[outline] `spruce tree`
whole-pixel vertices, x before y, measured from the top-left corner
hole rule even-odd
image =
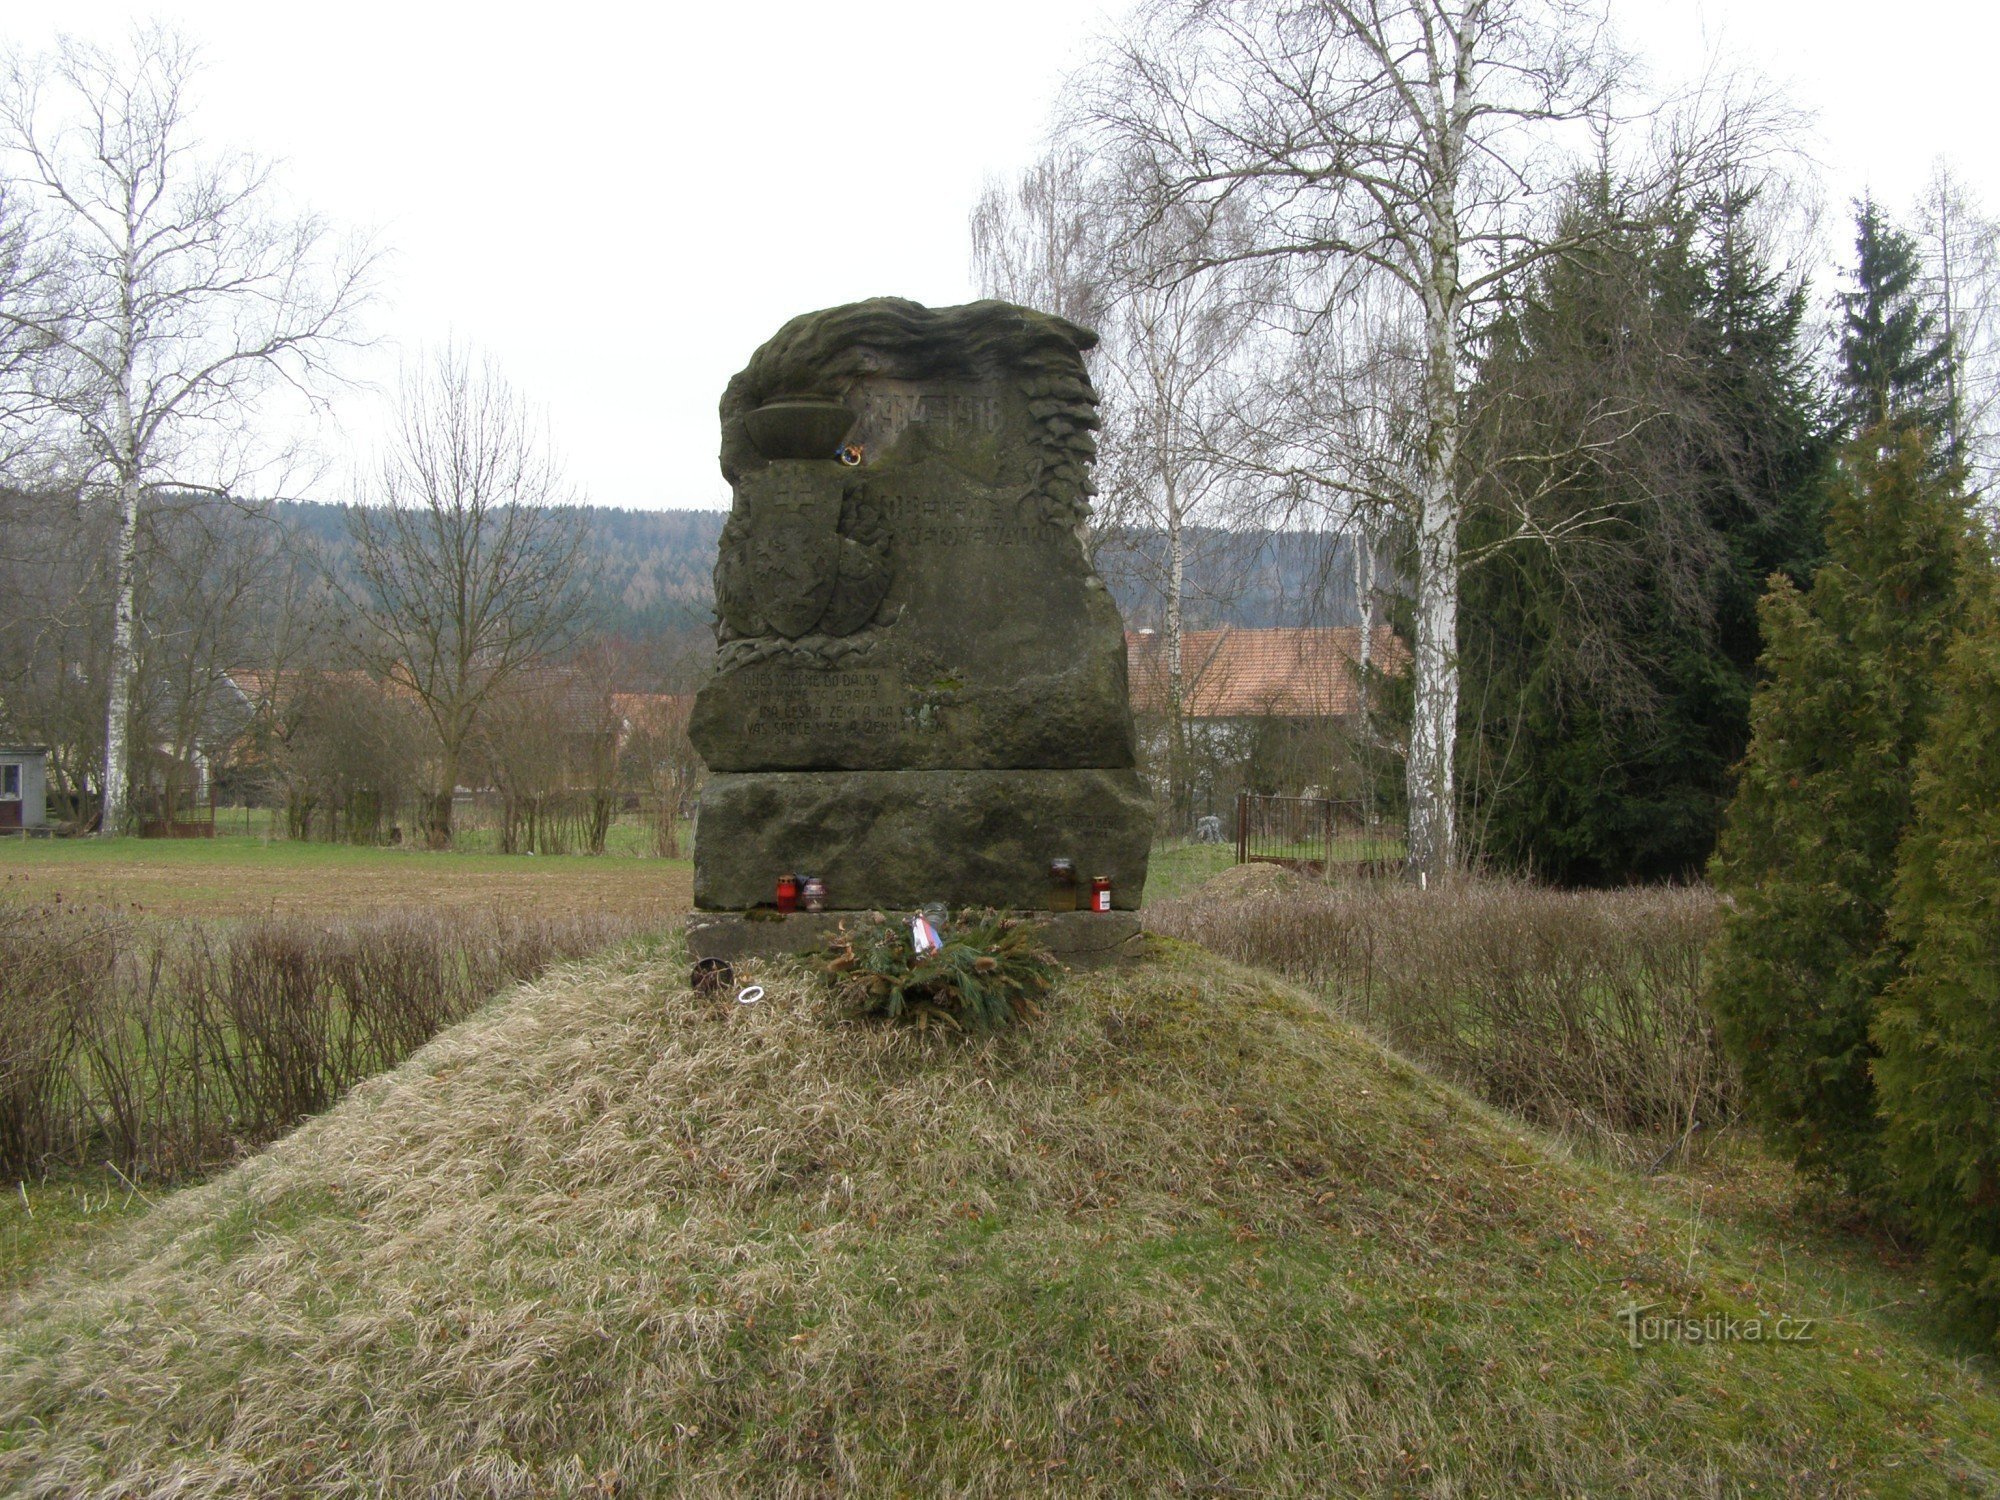
[[[1887,220],[1870,198],[1857,205],[1854,290],[1842,292],[1841,379],[1843,415],[1850,435],[1882,424],[1923,429],[1941,465],[1953,459],[1945,450],[1949,434],[1957,430],[1951,409],[1951,346],[1921,294],[1922,266],[1915,241]]]
[[[1462,753],[1472,825],[1489,860],[1568,884],[1695,875],[1712,854],[1734,767],[1749,741],[1749,702],[1760,648],[1755,603],[1774,570],[1807,581],[1822,547],[1821,492],[1828,415],[1806,340],[1804,291],[1770,266],[1749,229],[1756,194],[1741,186],[1663,214],[1635,212],[1602,180],[1580,185],[1570,210],[1593,253],[1555,261],[1526,281],[1506,320],[1492,329],[1467,455],[1480,471],[1465,532],[1465,550],[1492,554],[1464,583],[1460,640],[1467,727]],[[1511,542],[1526,515],[1541,535]]]
[[[1990,1339],[2000,1321],[2000,944],[2000,750],[1991,728],[2000,721],[2000,603],[1988,578],[1971,626],[1948,655],[1941,682],[1942,702],[1918,764],[1914,821],[1902,845],[1890,926],[1906,955],[1903,976],[1890,987],[1873,1032],[1880,1053],[1874,1072],[1885,1136],[1885,1155],[1899,1198],[1930,1245],[1953,1311],[1970,1329]]]
[[[1805,594],[1780,577],[1761,605],[1766,679],[1753,698],[1751,743],[1711,873],[1729,903],[1710,965],[1710,995],[1722,1038],[1743,1071],[1748,1109],[1803,1166],[1868,1192],[1880,1185],[1879,1133],[1871,1074],[1875,1053],[1871,1030],[1881,995],[1899,967],[1887,920],[1898,842],[1910,818],[1915,754],[1935,702],[1939,667],[1961,613],[1961,590],[1974,553],[1963,501],[1936,473],[1920,431],[1877,427],[1849,446],[1839,466],[1827,532],[1828,557]]]

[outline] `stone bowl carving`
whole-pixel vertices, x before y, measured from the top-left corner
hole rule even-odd
[[[745,414],[744,421],[756,450],[767,459],[835,459],[857,416],[840,402],[821,396],[786,396],[773,399]]]

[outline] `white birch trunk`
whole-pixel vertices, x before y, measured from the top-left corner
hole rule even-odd
[[[1356,704],[1354,750],[1363,771],[1362,793],[1365,799],[1366,832],[1372,846],[1376,837],[1379,818],[1379,794],[1374,738],[1369,705],[1375,599],[1375,558],[1373,537],[1364,523],[1357,528],[1357,547],[1355,559],[1357,599],[1361,628],[1356,687]]]
[[[114,562],[114,621],[110,657],[100,835],[115,836],[125,832],[130,813],[129,777],[131,698],[136,661],[135,618],[139,507],[141,486],[135,475],[121,478]]]
[[[126,833],[130,818],[131,707],[136,665],[136,604],[140,508],[144,483],[140,428],[134,404],[134,374],[137,337],[138,237],[132,197],[128,192],[123,249],[118,276],[118,310],[112,325],[119,357],[111,392],[116,414],[114,462],[118,476],[118,525],[115,539],[114,612],[107,697],[103,794],[99,825],[100,836],[116,837]]]
[[[1168,672],[1169,758],[1169,808],[1177,829],[1182,820],[1186,759],[1183,638],[1184,620],[1185,546],[1179,505],[1171,477],[1165,479],[1168,560],[1168,581],[1165,624]]]
[[[1455,636],[1459,586],[1456,542],[1458,507],[1446,475],[1427,474],[1418,531],[1415,644],[1412,664],[1414,701],[1406,779],[1408,805],[1408,864],[1411,875],[1437,880],[1450,870],[1455,859],[1455,793],[1453,755],[1457,719],[1458,683]]]
[[[1360,742],[1365,745],[1369,732],[1367,687],[1372,658],[1374,563],[1372,539],[1364,526],[1358,528],[1355,536],[1354,573],[1357,604],[1361,631],[1358,650],[1358,669],[1356,699],[1357,728]]]
[[[1460,439],[1458,318],[1463,297],[1460,276],[1461,238],[1456,190],[1468,119],[1474,106],[1469,72],[1471,47],[1462,38],[1449,115],[1440,107],[1435,186],[1430,204],[1430,266],[1423,297],[1426,351],[1422,396],[1425,439],[1417,495],[1416,618],[1412,672],[1414,699],[1407,765],[1407,875],[1434,883],[1450,874],[1457,864],[1454,759],[1459,697],[1456,627],[1460,583],[1456,467]]]
[[[128,242],[121,301],[122,356],[114,395],[117,413],[118,522],[114,558],[114,615],[107,698],[103,795],[99,824],[100,836],[116,837],[126,832],[130,817],[131,703],[136,664],[136,601],[140,508],[143,485],[132,396],[132,288],[136,279]]]

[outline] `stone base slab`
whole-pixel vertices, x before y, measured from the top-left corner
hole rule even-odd
[[[852,912],[795,913],[752,918],[739,913],[695,912],[687,917],[685,931],[692,958],[715,957],[735,962],[747,959],[769,958],[810,953],[824,946],[843,920],[852,922],[864,914]],[[1141,922],[1135,913],[1045,912],[1024,911],[1012,914],[1039,927],[1042,945],[1069,968],[1092,968],[1136,959],[1142,944]]]
[[[1136,910],[1143,895],[1153,822],[1152,795],[1138,771],[1127,769],[1034,769],[714,773],[702,789],[694,851],[694,904],[699,911],[743,911],[774,902],[776,880],[785,873],[822,878],[832,910],[912,910],[927,904],[1034,911],[1048,906],[1050,860],[1068,857],[1084,887],[1096,875],[1110,878],[1114,908]]]

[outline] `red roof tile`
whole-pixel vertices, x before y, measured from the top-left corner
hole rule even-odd
[[[1322,718],[1355,713],[1361,627],[1190,630],[1182,635],[1183,700],[1188,717],[1200,719],[1251,717]],[[1166,704],[1168,663],[1165,636],[1150,631],[1126,634],[1130,688],[1134,710],[1160,712]],[[1388,626],[1377,626],[1371,641],[1371,667],[1395,675],[1407,670],[1409,650]]]

